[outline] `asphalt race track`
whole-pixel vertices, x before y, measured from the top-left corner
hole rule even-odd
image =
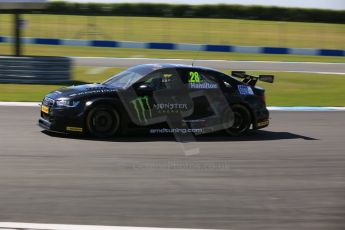
[[[138,136],[99,141],[62,136],[51,136],[42,132],[36,124],[38,116],[38,108],[28,107],[0,107],[0,222],[27,222],[69,224],[195,228],[226,229],[314,229],[345,229],[345,112],[272,112],[271,126],[264,131],[258,131],[246,137],[234,138],[217,135],[199,137],[197,142],[186,144],[177,143],[169,136],[153,138]],[[186,156],[182,149],[192,147],[200,148],[200,153],[192,156]]]
[[[74,66],[87,66],[110,67],[119,67],[126,68],[142,64],[150,64],[154,63],[161,64],[165,63],[178,64],[191,65],[193,62],[195,66],[203,66],[211,68],[220,69],[245,70],[270,71],[305,72],[316,73],[341,74],[345,74],[345,63],[333,63],[311,62],[290,62],[268,61],[238,61],[216,60],[201,60],[179,59],[169,59],[147,58],[115,58],[93,57],[71,57]]]

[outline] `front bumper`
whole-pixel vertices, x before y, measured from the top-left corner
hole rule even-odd
[[[51,122],[50,122],[46,120],[41,117],[40,117],[38,121],[38,125],[42,128],[46,130],[52,130],[52,126]]]
[[[63,110],[62,109],[58,109],[50,108],[50,109],[49,113],[45,113],[41,111],[40,117],[38,121],[38,125],[44,129],[49,131],[63,133],[84,133],[84,121],[84,115],[82,111],[81,113],[81,110],[77,108],[71,108]]]
[[[57,125],[57,124],[46,120],[41,117],[38,121],[38,125],[45,130],[53,132],[63,133],[67,133],[66,130],[65,130],[63,125]]]

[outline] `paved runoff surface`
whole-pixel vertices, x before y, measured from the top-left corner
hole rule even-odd
[[[345,229],[345,112],[338,111],[326,112],[305,112],[271,111],[271,126],[263,131],[257,131],[245,137],[236,138],[219,135],[212,135],[197,138],[197,142],[182,144],[167,135],[153,138],[140,135],[108,140],[92,140],[58,135],[52,136],[45,133],[36,125],[39,109],[35,107],[14,107],[0,106],[0,222],[0,229],[116,229],[103,227],[95,228],[69,227],[7,223],[2,222],[14,222],[89,225],[154,227],[166,228],[239,229]],[[198,155],[187,156],[182,150],[197,146],[201,150]]]
[[[268,61],[239,61],[217,60],[202,60],[180,59],[169,59],[147,58],[115,58],[93,57],[69,57],[72,59],[73,65],[80,66],[116,67],[126,68],[142,64],[150,64],[154,63],[161,64],[165,63],[178,64],[191,65],[192,63],[196,66],[204,66],[212,68],[221,69],[244,70],[269,71],[298,72],[333,74],[345,74],[345,63],[334,63],[312,62],[290,62]]]

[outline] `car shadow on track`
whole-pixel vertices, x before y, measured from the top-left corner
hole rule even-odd
[[[252,131],[247,134],[243,136],[239,136],[235,137],[233,136],[229,136],[223,133],[204,134],[204,135],[195,136],[193,141],[198,142],[219,142],[230,141],[234,142],[255,141],[261,141],[284,140],[292,139],[315,140],[319,140],[314,138],[288,132],[280,132],[261,130],[255,130],[257,131]],[[117,142],[155,142],[166,141],[177,142],[174,136],[170,134],[162,135],[151,135],[143,133],[132,133],[125,136],[111,138],[101,139],[96,139],[91,137],[78,135],[65,134],[53,133],[46,131],[41,132],[45,134],[53,137],[62,138],[75,139],[89,141],[94,141]],[[191,141],[185,141],[188,142],[193,142]],[[191,138],[186,138],[189,140]]]

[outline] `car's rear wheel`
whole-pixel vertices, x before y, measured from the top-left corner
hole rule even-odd
[[[101,105],[91,109],[87,116],[86,123],[89,132],[92,136],[100,138],[106,138],[111,137],[119,133],[120,131],[120,117],[119,113],[115,109],[110,106],[102,105]]]
[[[231,106],[234,116],[234,123],[231,127],[226,129],[225,131],[230,135],[235,136],[239,136],[244,134],[247,133],[250,128],[252,121],[251,113],[250,112],[246,107],[242,105],[237,104],[232,106]]]

